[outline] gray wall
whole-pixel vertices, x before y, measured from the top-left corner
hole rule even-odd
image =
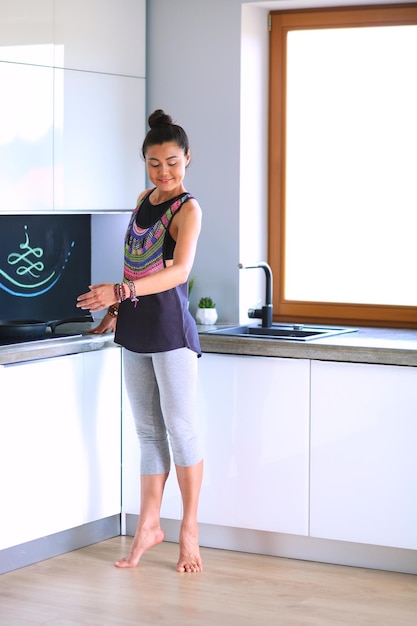
[[[187,173],[186,185],[199,201],[203,210],[203,229],[192,275],[196,277],[195,291],[191,300],[191,310],[199,296],[210,295],[217,303],[221,317],[229,316],[230,321],[237,320],[238,290],[236,266],[238,262],[239,196],[240,72],[241,0],[149,0],[148,4],[147,57],[147,112],[163,107],[180,124],[184,126],[190,138],[192,160]]]

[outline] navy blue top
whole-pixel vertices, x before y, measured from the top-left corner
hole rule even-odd
[[[128,300],[120,302],[115,335],[115,342],[134,352],[141,353],[157,353],[187,347],[202,356],[196,324],[188,309],[188,282],[166,291],[145,296],[139,296],[139,302],[135,303]],[[175,214],[190,197],[187,192],[159,205],[152,205],[149,201],[149,193],[144,197],[133,212],[127,230],[125,240],[125,257],[124,276],[125,280],[137,280],[161,269],[166,266],[166,260],[171,259],[175,243],[169,235],[169,226]]]

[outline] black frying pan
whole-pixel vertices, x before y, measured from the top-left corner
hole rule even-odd
[[[47,335],[48,332],[54,332],[56,327],[62,324],[76,322],[90,322],[94,321],[91,315],[86,315],[82,317],[70,318],[49,321],[29,320],[0,320],[0,338],[40,338]]]

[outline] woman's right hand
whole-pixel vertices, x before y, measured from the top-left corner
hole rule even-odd
[[[110,315],[107,313],[100,322],[98,326],[97,326],[86,331],[90,334],[102,334],[108,332],[114,332],[116,327],[117,318]]]

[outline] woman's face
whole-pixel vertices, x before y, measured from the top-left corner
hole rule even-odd
[[[160,145],[153,145],[148,148],[145,157],[148,175],[151,182],[156,187],[162,192],[173,192],[182,184],[185,174],[185,170],[190,160],[190,155],[185,155],[183,149],[174,142],[167,142]]]

